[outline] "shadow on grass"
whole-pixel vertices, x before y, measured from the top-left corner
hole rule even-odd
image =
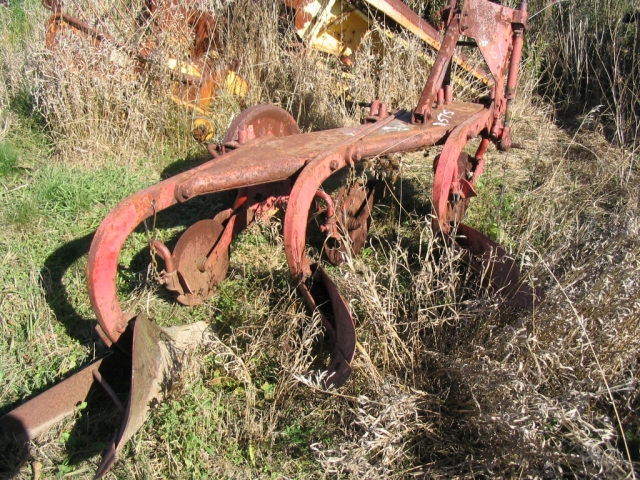
[[[95,322],[80,315],[70,301],[63,279],[65,273],[74,263],[87,254],[94,234],[91,233],[62,245],[47,257],[41,271],[41,285],[47,302],[57,319],[64,327],[68,335],[87,345],[94,347],[98,357],[104,358],[99,368],[99,372],[119,396],[121,402],[126,402],[130,379],[130,360],[128,356],[118,351],[111,352],[100,342],[94,329]],[[70,460],[58,466],[61,473],[72,465],[96,455],[102,450],[117,428],[114,419],[119,419],[119,415],[114,415],[114,406],[103,389],[96,384],[92,386],[88,394],[71,431],[61,434]],[[26,464],[32,457],[30,442],[10,434],[0,436],[0,478],[12,478],[20,474]],[[48,395],[51,388],[62,383],[90,365],[86,365],[67,374],[53,384],[34,391],[30,397],[1,407],[0,412],[12,414],[4,419],[4,428],[13,432],[20,436],[24,433],[24,425],[19,414],[14,415],[14,409],[41,395]],[[53,393],[43,409],[31,403],[29,408],[34,409],[34,416],[39,409],[42,414],[48,405],[55,410],[59,400]],[[70,391],[62,391],[62,396],[73,395],[73,387]]]
[[[41,270],[41,284],[47,303],[57,319],[64,327],[68,335],[84,345],[93,346],[99,341],[94,328],[96,322],[79,314],[71,301],[63,280],[66,273],[72,265],[88,254],[95,232],[93,232],[61,245],[47,257]],[[235,192],[224,192],[198,197],[186,203],[175,205],[158,213],[155,227],[159,229],[170,229],[178,227],[187,227],[201,219],[213,217],[215,213],[233,202]],[[129,267],[118,266],[119,274],[127,276],[145,271],[150,259],[148,248],[145,247],[135,254]],[[194,167],[206,160],[203,156],[188,157],[173,163],[162,172],[162,177],[167,178]],[[173,235],[167,243],[170,247],[174,245],[182,232]],[[135,229],[135,233],[145,233],[145,226],[141,224]],[[152,228],[151,222],[147,222],[148,228]]]
[[[94,328],[95,322],[81,316],[71,303],[63,280],[65,272],[77,261],[88,253],[95,231],[82,237],[73,240],[60,246],[51,254],[47,257],[41,270],[41,284],[48,305],[53,311],[56,318],[65,328],[67,334],[79,341],[84,345],[89,345],[97,340]]]
[[[212,160],[211,154],[205,151],[191,154],[172,163],[165,167],[160,174],[160,178],[164,180],[194,168],[208,161]]]

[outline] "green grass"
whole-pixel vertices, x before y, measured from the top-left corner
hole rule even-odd
[[[2,142],[0,145],[0,176],[4,177],[16,171],[14,169],[20,159],[19,150],[14,147],[11,143],[7,142]]]
[[[29,184],[12,198],[13,208],[4,215],[5,220],[10,224],[24,231],[32,231],[42,226],[74,221],[79,224],[95,225],[95,221],[108,212],[118,199],[122,199],[141,188],[144,184],[141,177],[123,167],[104,168],[94,171],[55,165],[42,167],[28,180]]]
[[[505,226],[511,224],[517,216],[520,198],[525,191],[519,192],[507,185],[503,176],[497,176],[492,172],[488,172],[479,179],[476,188],[478,197],[471,200],[471,205],[466,223],[499,243],[509,243],[514,241],[507,238],[505,231]]]
[[[8,114],[13,117],[14,121],[7,124],[16,123],[5,136],[0,138],[0,177],[10,177],[9,182],[13,178],[23,177],[36,167],[49,158],[52,148],[51,142],[45,132],[44,121],[36,112],[31,95],[26,90],[21,90],[10,98],[7,110]]]
[[[9,3],[8,7],[4,7],[5,12],[1,12],[5,21],[5,25],[8,35],[5,39],[13,46],[19,46],[23,45],[24,41],[36,26],[31,20],[29,13],[30,10],[40,7],[40,3],[36,0],[16,0]]]
[[[11,402],[43,386],[86,361],[91,352],[87,349],[88,321],[83,328],[76,324],[79,317],[92,316],[87,304],[84,277],[88,240],[78,241],[92,232],[104,215],[119,198],[140,188],[145,184],[141,176],[120,167],[79,173],[78,169],[58,164],[41,166],[4,178],[10,182],[5,187],[0,217],[4,226],[1,240],[3,255],[0,266],[3,275],[13,279],[14,286],[7,290],[0,309],[2,316],[10,320],[3,333],[12,341],[2,346],[17,365],[31,364],[35,367],[20,382],[12,381],[12,393],[6,391],[3,397],[4,402]],[[60,347],[66,354],[43,363],[48,347],[38,340],[51,334],[62,335]],[[56,309],[62,309],[57,313],[70,313],[71,307],[76,302],[77,315],[56,321]],[[23,343],[30,346],[28,354],[15,346]],[[16,158],[29,152],[14,149]]]

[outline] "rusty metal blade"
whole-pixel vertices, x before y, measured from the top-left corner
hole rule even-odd
[[[541,300],[542,295],[539,289],[535,291],[527,284],[522,282],[519,269],[514,259],[509,256],[502,246],[467,225],[460,223],[457,227],[455,238],[457,244],[469,250],[471,254],[469,261],[471,267],[483,275],[493,288],[502,292],[509,305],[529,309],[533,308],[533,303]]]
[[[228,248],[221,249],[220,253],[208,268],[204,268],[207,258],[211,253],[223,234],[224,226],[213,218],[197,222],[189,227],[180,237],[174,249],[173,254],[175,268],[185,290],[185,295],[178,295],[177,300],[181,303],[188,305],[196,305],[201,303],[212,294],[225,276],[229,266],[229,252]]]
[[[320,265],[312,265],[313,274],[309,282],[309,286],[304,282],[297,286],[310,309],[318,309],[329,338],[333,341],[333,346],[330,363],[327,367],[327,376],[324,384],[326,388],[332,387],[338,388],[346,382],[352,372],[351,363],[355,355],[356,341],[355,326],[348,305],[339,292],[335,284]]]
[[[150,401],[158,396],[165,374],[164,361],[166,350],[162,336],[162,330],[148,321],[144,315],[140,315],[134,320],[133,331],[132,362],[132,375],[131,390],[123,424],[115,439],[107,449],[95,477],[100,478],[109,470],[115,461],[117,452],[140,427],[144,422]]]
[[[150,322],[142,313],[134,320],[133,331],[132,360],[132,374],[131,389],[123,423],[121,428],[116,437],[104,453],[103,458],[95,477],[100,478],[110,469],[116,459],[116,455],[122,447],[144,423],[150,402],[156,399],[161,399],[163,386],[170,381],[179,369],[180,363],[177,356],[185,346],[200,343],[207,326],[204,321],[178,327],[164,328],[159,327]]]
[[[327,242],[324,253],[333,265],[340,265],[348,258],[358,254],[365,245],[371,220],[371,216],[374,204],[385,195],[385,185],[383,181],[371,180],[365,185],[362,181],[358,180],[349,188],[344,187],[339,190],[336,196],[337,221],[344,236],[341,242],[337,243]]]
[[[20,442],[31,440],[46,432],[57,423],[77,412],[79,404],[85,401],[89,401],[94,388],[98,388],[94,379],[95,374],[110,380],[116,380],[128,370],[128,361],[123,354],[114,352],[101,359],[97,360],[61,382],[30,400],[26,402],[0,418],[0,425],[4,434]]]

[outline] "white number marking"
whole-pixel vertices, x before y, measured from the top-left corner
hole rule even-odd
[[[438,122],[434,122],[433,125],[436,126],[441,126],[445,127],[449,125],[451,117],[454,115],[454,112],[443,109],[441,113],[438,114],[437,118]]]

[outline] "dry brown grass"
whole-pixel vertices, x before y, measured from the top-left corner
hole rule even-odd
[[[535,45],[531,52],[531,58],[535,60],[539,83],[537,92],[555,104],[563,113],[563,121],[569,128],[575,128],[590,114],[590,128],[603,131],[609,140],[622,144],[633,150],[637,150],[640,130],[640,79],[638,2],[634,0],[596,0],[590,3],[560,2],[549,8],[549,2],[535,1],[530,3],[530,13],[541,12],[532,18]]]

